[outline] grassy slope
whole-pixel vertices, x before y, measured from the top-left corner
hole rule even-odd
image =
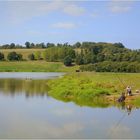
[[[77,66],[68,67],[64,66],[64,64],[60,62],[48,62],[44,61],[40,60],[42,61],[21,61],[17,62],[19,61],[14,62],[2,61],[0,63],[0,72],[70,72],[74,71],[79,67]]]
[[[45,52],[45,49],[0,49],[0,52],[4,53],[5,57],[6,60],[7,58],[8,53],[14,51],[23,55],[23,59],[28,59],[28,55],[32,53],[34,53],[38,51],[41,52],[41,55],[44,50]]]

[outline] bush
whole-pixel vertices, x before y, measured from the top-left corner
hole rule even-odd
[[[131,73],[140,72],[140,66],[139,62],[118,62],[104,61],[105,62],[95,63],[97,64],[92,64],[84,65],[80,66],[80,70],[85,71],[89,71],[104,72],[127,72]]]
[[[67,66],[71,66],[72,60],[73,59],[69,56],[66,56],[64,59],[64,65]]]
[[[22,55],[20,54],[15,53],[17,52],[11,52],[7,55],[7,59],[10,61],[17,61],[22,60]]]
[[[35,60],[35,58],[34,54],[29,54],[28,57],[29,60]]]
[[[0,60],[4,60],[4,54],[0,52]]]

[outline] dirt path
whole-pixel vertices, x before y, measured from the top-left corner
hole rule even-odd
[[[131,96],[126,96],[125,103],[129,103],[136,99],[136,98],[140,98],[140,93],[133,93],[133,95]],[[110,96],[106,96],[106,99],[110,102],[116,102],[117,100],[121,95],[108,95]]]

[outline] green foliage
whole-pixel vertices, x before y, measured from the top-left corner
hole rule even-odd
[[[81,65],[84,64],[84,60],[82,56],[83,55],[78,54],[76,57],[76,60],[75,61],[77,65]]]
[[[7,59],[10,61],[17,61],[22,60],[22,55],[20,54],[15,53],[17,52],[11,52],[7,55]]]
[[[48,81],[48,85],[50,89],[48,92],[49,95],[57,99],[67,102],[73,101],[75,103],[82,106],[84,105],[93,106],[99,106],[104,107],[109,105],[111,103],[107,100],[106,96],[107,97],[106,95],[112,95],[112,97],[119,96],[122,91],[124,91],[125,88],[119,80],[115,73],[101,73],[87,72],[84,72],[80,73],[72,73],[61,78],[50,80]],[[135,84],[135,85],[132,90],[133,91],[134,91],[140,87],[140,81],[139,83],[140,74],[132,73],[131,74],[125,73],[126,74],[118,73],[117,74],[126,85],[131,85],[131,87],[134,82]],[[113,100],[113,104],[114,102],[116,100]],[[140,100],[136,102],[139,102],[140,104]]]
[[[104,98],[106,95],[113,94],[114,88],[116,88],[112,85],[109,86],[106,82],[105,84],[103,79],[101,83],[102,84],[98,84],[99,81],[98,75],[94,74],[78,73],[80,74],[73,74],[67,75],[61,78],[57,79],[50,80],[48,81],[48,85],[50,88],[50,89],[48,93],[51,97],[52,96],[57,99],[65,101],[72,101],[76,103],[76,104],[83,105],[96,106],[100,106],[104,107],[107,106],[107,103],[105,99]],[[92,78],[93,76],[96,78],[98,78],[98,80]]]
[[[35,57],[33,53],[31,54],[29,54],[28,57],[29,60],[35,60]]]
[[[85,65],[80,66],[80,70],[85,71],[89,71],[104,72],[124,72],[133,73],[138,72],[136,73],[140,72],[140,63],[138,62],[117,62],[106,61],[102,62],[93,64]]]
[[[140,106],[140,97],[138,98],[136,98],[133,102],[134,105],[139,106]]]
[[[66,56],[64,59],[64,65],[67,66],[71,66],[72,62],[72,58],[70,56]]]
[[[25,44],[26,48],[30,48],[31,47],[30,42],[25,42]]]
[[[4,60],[4,54],[0,52],[0,61],[3,60]]]
[[[41,58],[41,52],[40,51],[36,51],[34,54],[35,61],[36,60],[40,60]]]
[[[63,62],[66,57],[66,56],[70,56],[72,60],[72,62],[76,63],[78,65],[88,65],[86,66],[81,66],[81,70],[84,71],[88,71],[109,72],[139,72],[140,52],[140,50],[132,50],[125,48],[125,46],[121,43],[114,43],[97,42],[99,43],[93,42],[81,42],[83,43],[78,42],[73,45],[69,45],[68,43],[60,44],[59,42],[56,46],[54,43],[48,43],[46,44],[42,43],[36,44],[28,42],[24,44],[26,45],[27,50],[32,50],[30,49],[35,47],[34,52],[30,52],[26,51],[26,58],[25,58],[23,54],[24,59],[25,59],[29,58],[27,56],[31,53],[35,54],[34,55],[34,59],[38,60],[42,60],[43,59],[50,62]],[[0,46],[3,48],[15,48],[22,47],[11,42],[11,45],[7,44]],[[37,48],[43,48],[47,48],[44,50],[38,51]],[[33,60],[33,56],[30,56],[29,60]],[[8,54],[6,53],[5,57]]]
[[[47,61],[57,62],[58,61],[63,61],[66,56],[70,56],[73,60],[75,57],[75,52],[72,48],[68,47],[50,47],[46,49],[46,52],[45,52],[43,57],[46,58]]]

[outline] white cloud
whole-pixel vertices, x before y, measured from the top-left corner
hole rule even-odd
[[[84,14],[85,13],[85,9],[82,7],[77,6],[77,5],[72,4],[67,6],[66,6],[63,11],[68,14],[74,16],[79,16]]]
[[[70,29],[75,28],[77,26],[73,23],[67,22],[59,22],[51,25],[53,26],[51,27],[57,28]]]
[[[30,19],[34,17],[45,15],[46,15],[52,12],[62,12],[69,15],[78,16],[83,14],[85,10],[81,7],[76,4],[76,3],[68,1],[8,1],[7,4],[8,7],[7,7],[9,15],[10,16],[8,16],[13,23],[17,23],[25,21]]]
[[[132,8],[132,3],[134,2],[130,1],[124,1],[114,0],[110,2],[109,6],[109,10],[113,13],[124,13],[130,11]]]

